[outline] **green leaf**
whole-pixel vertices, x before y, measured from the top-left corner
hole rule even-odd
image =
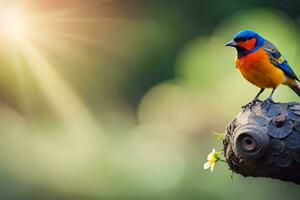
[[[234,171],[232,169],[231,177],[232,182],[233,181]]]
[[[225,138],[225,133],[214,132],[213,130],[213,133],[216,137],[218,140],[223,141]]]

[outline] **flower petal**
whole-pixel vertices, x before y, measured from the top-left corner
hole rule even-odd
[[[209,153],[207,157],[207,160],[209,160],[213,157],[213,153]]]
[[[210,171],[213,172],[215,164],[214,162],[211,166]]]
[[[206,162],[204,165],[204,169],[208,169],[210,166],[209,162]]]

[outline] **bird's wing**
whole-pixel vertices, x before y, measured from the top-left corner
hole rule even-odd
[[[298,78],[292,69],[289,65],[286,60],[280,53],[276,47],[270,42],[266,40],[263,46],[263,47],[266,51],[268,54],[270,58],[271,63],[275,66],[281,69],[286,75],[287,76],[298,81],[300,80]]]

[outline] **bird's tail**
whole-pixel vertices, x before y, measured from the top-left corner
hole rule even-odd
[[[300,98],[300,88],[295,80],[293,83],[288,85]]]

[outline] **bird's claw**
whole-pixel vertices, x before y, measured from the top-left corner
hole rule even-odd
[[[272,98],[267,98],[266,100],[262,102],[261,106],[263,107],[267,107],[271,104],[274,104],[275,103]]]
[[[257,101],[261,101],[257,98],[254,99],[250,102],[247,104],[241,107],[245,110],[248,109],[250,109],[251,110],[254,105],[255,105]]]

